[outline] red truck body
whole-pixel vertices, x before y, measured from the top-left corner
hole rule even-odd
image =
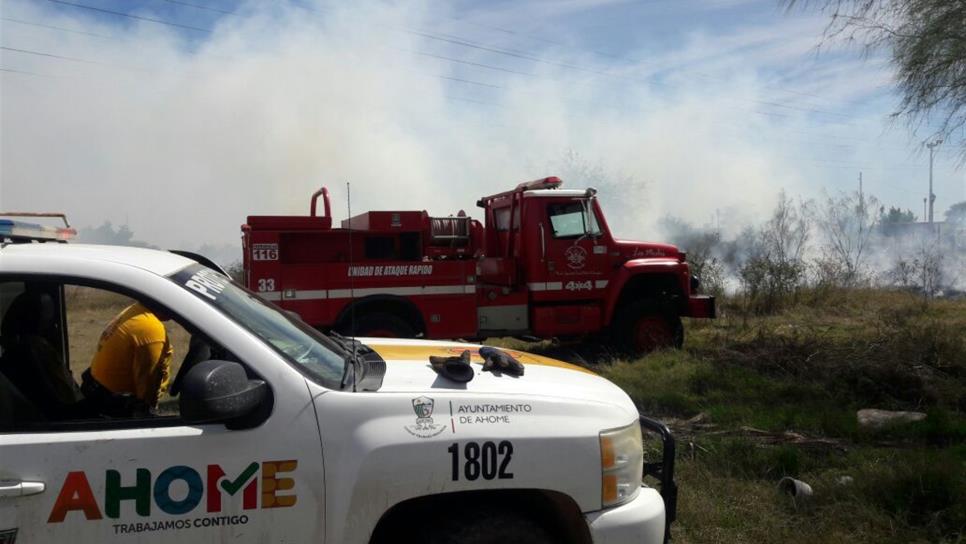
[[[465,216],[431,217],[424,211],[371,211],[341,221],[341,228],[333,228],[327,191],[323,189],[313,195],[310,216],[250,216],[242,227],[245,280],[248,287],[293,312],[315,327],[372,336],[420,336],[428,338],[480,338],[495,336],[569,337],[604,331],[615,333],[615,340],[638,352],[683,340],[680,317],[715,317],[714,298],[693,293],[696,287],[684,255],[673,245],[614,240],[593,190],[563,190],[559,178],[552,177],[521,184],[512,190],[480,199],[477,204],[484,210],[483,223]],[[316,215],[317,197],[324,198],[325,214]]]

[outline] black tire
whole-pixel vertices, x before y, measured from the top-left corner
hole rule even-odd
[[[462,511],[441,513],[437,516],[431,517],[432,521],[416,530],[413,539],[405,539],[399,540],[431,544],[551,544],[556,542],[549,531],[537,522],[522,514],[506,508],[497,508],[479,507]]]
[[[646,299],[629,303],[621,309],[615,319],[612,329],[613,341],[622,352],[632,355],[642,355],[658,349],[679,348],[683,345],[684,333],[681,318],[669,308],[653,300]]]
[[[358,316],[354,327],[347,323],[342,334],[351,334],[357,336],[367,336],[399,338],[412,338],[416,336],[416,330],[402,318],[393,314],[382,312],[377,312]]]

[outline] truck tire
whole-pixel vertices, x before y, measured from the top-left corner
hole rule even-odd
[[[416,531],[416,538],[412,541],[428,544],[550,544],[557,541],[542,525],[522,514],[509,509],[478,507],[458,512],[437,512],[438,516],[429,524]]]
[[[352,334],[356,336],[373,337],[406,338],[412,338],[416,336],[416,331],[412,326],[400,317],[391,313],[381,312],[365,314],[357,319],[354,327],[350,324],[346,325],[346,333]]]
[[[679,348],[683,345],[684,335],[683,327],[680,317],[654,300],[641,300],[629,304],[620,311],[613,328],[614,339],[618,347],[626,353],[633,355],[641,355],[663,348]]]

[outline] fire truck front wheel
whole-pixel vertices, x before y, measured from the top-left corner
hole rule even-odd
[[[413,326],[412,326],[399,316],[390,313],[382,312],[376,312],[363,315],[358,317],[354,327],[351,324],[346,327],[349,330],[344,331],[358,336],[371,337],[412,338],[416,336],[416,332]]]
[[[680,348],[683,344],[684,334],[683,327],[680,317],[653,300],[645,299],[628,304],[620,313],[616,321],[614,329],[615,340],[620,348],[626,352],[635,355],[642,355],[658,349],[673,347]]]

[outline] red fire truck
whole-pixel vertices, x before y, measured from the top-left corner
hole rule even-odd
[[[612,236],[593,189],[562,190],[560,178],[550,177],[519,184],[512,190],[481,198],[476,204],[483,209],[483,223],[464,215],[432,217],[425,211],[371,211],[341,221],[341,228],[333,228],[328,191],[323,187],[312,196],[310,216],[250,216],[242,229],[246,286],[298,315],[317,328],[365,336],[382,336],[477,339],[496,336],[567,337],[606,332],[615,344],[635,353],[683,343],[682,317],[714,318],[714,297],[695,294],[698,286],[681,251],[672,245],[618,240]],[[324,205],[323,216],[315,212],[320,195]]]

